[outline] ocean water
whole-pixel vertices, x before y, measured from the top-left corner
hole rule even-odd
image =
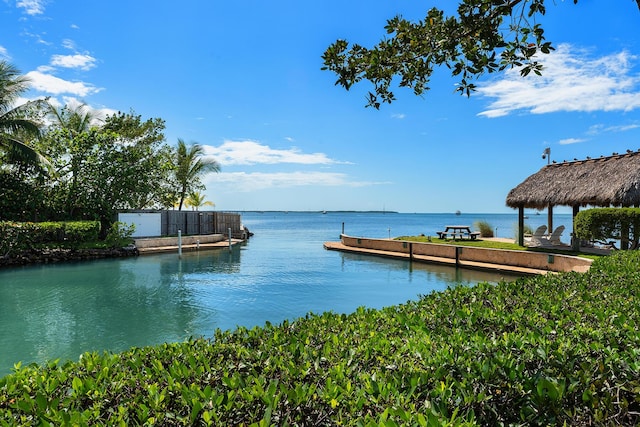
[[[266,322],[277,323],[313,312],[350,313],[360,306],[377,308],[402,303],[453,285],[472,285],[481,281],[497,282],[502,279],[514,279],[498,274],[415,263],[325,250],[322,245],[326,241],[338,240],[342,231],[350,235],[382,238],[418,234],[433,235],[447,224],[471,224],[478,219],[488,221],[501,237],[512,236],[517,216],[513,214],[469,214],[325,213],[243,212],[243,223],[255,234],[247,244],[230,249],[186,253],[180,258],[175,254],[147,255],[134,258],[32,266],[0,270],[0,376],[9,373],[16,362],[28,363],[52,360],[76,360],[85,351],[120,351],[133,347],[185,340],[193,336],[211,337],[216,329],[261,326]],[[532,228],[546,222],[546,216],[530,216]],[[557,215],[554,223],[570,225],[571,216]]]

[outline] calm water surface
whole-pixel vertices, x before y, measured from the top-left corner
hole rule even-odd
[[[499,281],[503,275],[327,251],[322,248],[323,241],[337,240],[344,224],[346,234],[373,237],[425,234],[433,235],[444,225],[454,223],[472,224],[477,219],[488,220],[498,231],[498,235],[512,236],[516,215],[474,215],[327,213],[242,213],[243,222],[255,235],[246,245],[235,248],[184,254],[181,259],[175,254],[151,255],[119,260],[105,260],[0,270],[0,376],[9,373],[15,362],[42,362],[53,359],[76,360],[82,352],[107,350],[117,352],[132,347],[184,340],[191,336],[211,336],[216,328],[230,329],[240,325],[250,327],[325,311],[348,313],[360,306],[379,308],[416,299],[421,295],[444,289],[453,284],[472,284],[482,281]],[[546,216],[533,217],[532,226],[543,224]],[[569,215],[556,221],[557,225],[571,220]]]

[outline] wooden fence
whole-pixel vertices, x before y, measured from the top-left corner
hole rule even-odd
[[[161,221],[162,223],[162,236],[168,236],[177,235],[179,229],[185,235],[227,234],[231,228],[232,236],[237,236],[243,232],[241,228],[241,218],[240,214],[214,211],[162,211]]]
[[[228,235],[230,229],[233,238],[245,238],[240,214],[235,213],[212,211],[136,210],[119,212],[117,220],[134,224],[138,233],[136,237],[158,237],[177,236],[179,229],[182,235],[198,235],[221,234]]]

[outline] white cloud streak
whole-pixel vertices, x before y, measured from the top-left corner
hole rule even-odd
[[[218,146],[202,145],[206,155],[212,157],[222,165],[244,165],[267,164],[280,164],[284,163],[309,165],[316,164],[329,165],[348,162],[339,162],[328,157],[323,153],[315,153],[307,154],[294,147],[285,150],[272,148],[254,141],[225,141],[222,145]]]
[[[70,82],[52,75],[44,73],[40,71],[31,71],[26,74],[27,77],[31,79],[32,87],[34,89],[49,94],[57,95],[64,94],[73,95],[81,97],[85,97],[91,94],[97,93],[102,90],[90,84],[82,82]]]
[[[8,60],[11,59],[11,58],[6,48],[0,45],[0,59],[4,59]]]
[[[62,47],[69,50],[75,50],[76,48],[75,43],[73,40],[69,39],[64,39],[62,43]]]
[[[70,68],[78,68],[82,70],[87,71],[95,67],[96,59],[88,55],[77,54],[73,55],[54,55],[51,60],[51,65],[55,67]]]
[[[16,0],[16,6],[23,9],[29,15],[39,15],[44,13],[44,7],[47,1],[41,0]]]
[[[640,128],[640,124],[634,124],[611,126],[605,126],[601,124],[597,124],[599,125],[594,125],[590,127],[587,133],[591,135],[594,135],[613,132],[613,133],[624,132]]]
[[[270,173],[256,172],[252,173],[242,172],[222,173],[209,175],[205,181],[208,187],[214,188],[222,184],[228,185],[233,191],[242,192],[247,192],[263,190],[270,188],[286,188],[304,186],[324,186],[347,187],[360,187],[384,184],[389,184],[384,182],[349,181],[347,175],[342,173],[308,172],[298,171],[300,172],[282,172]]]
[[[573,144],[580,143],[585,141],[585,139],[575,138],[569,138],[561,140],[558,143],[561,145],[568,145]]]
[[[532,75],[522,78],[517,69],[508,70],[504,75],[504,79],[486,84],[479,88],[477,92],[486,97],[495,99],[486,110],[478,114],[490,118],[504,116],[514,112],[525,111],[535,114],[541,114],[564,111],[571,112],[618,111],[629,111],[640,108],[640,74],[634,72],[631,62],[637,58],[625,51],[593,59],[586,51],[577,50],[566,44],[558,46],[557,50],[541,58],[544,68],[541,76]]]

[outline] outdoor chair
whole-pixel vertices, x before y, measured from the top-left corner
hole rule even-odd
[[[545,243],[544,240],[546,240],[544,236],[547,230],[547,225],[540,225],[534,232],[531,236],[525,239],[526,246],[541,246]]]
[[[548,239],[548,243],[552,245],[560,245],[564,244],[560,241],[560,237],[565,229],[565,225],[560,225],[549,235]]]

